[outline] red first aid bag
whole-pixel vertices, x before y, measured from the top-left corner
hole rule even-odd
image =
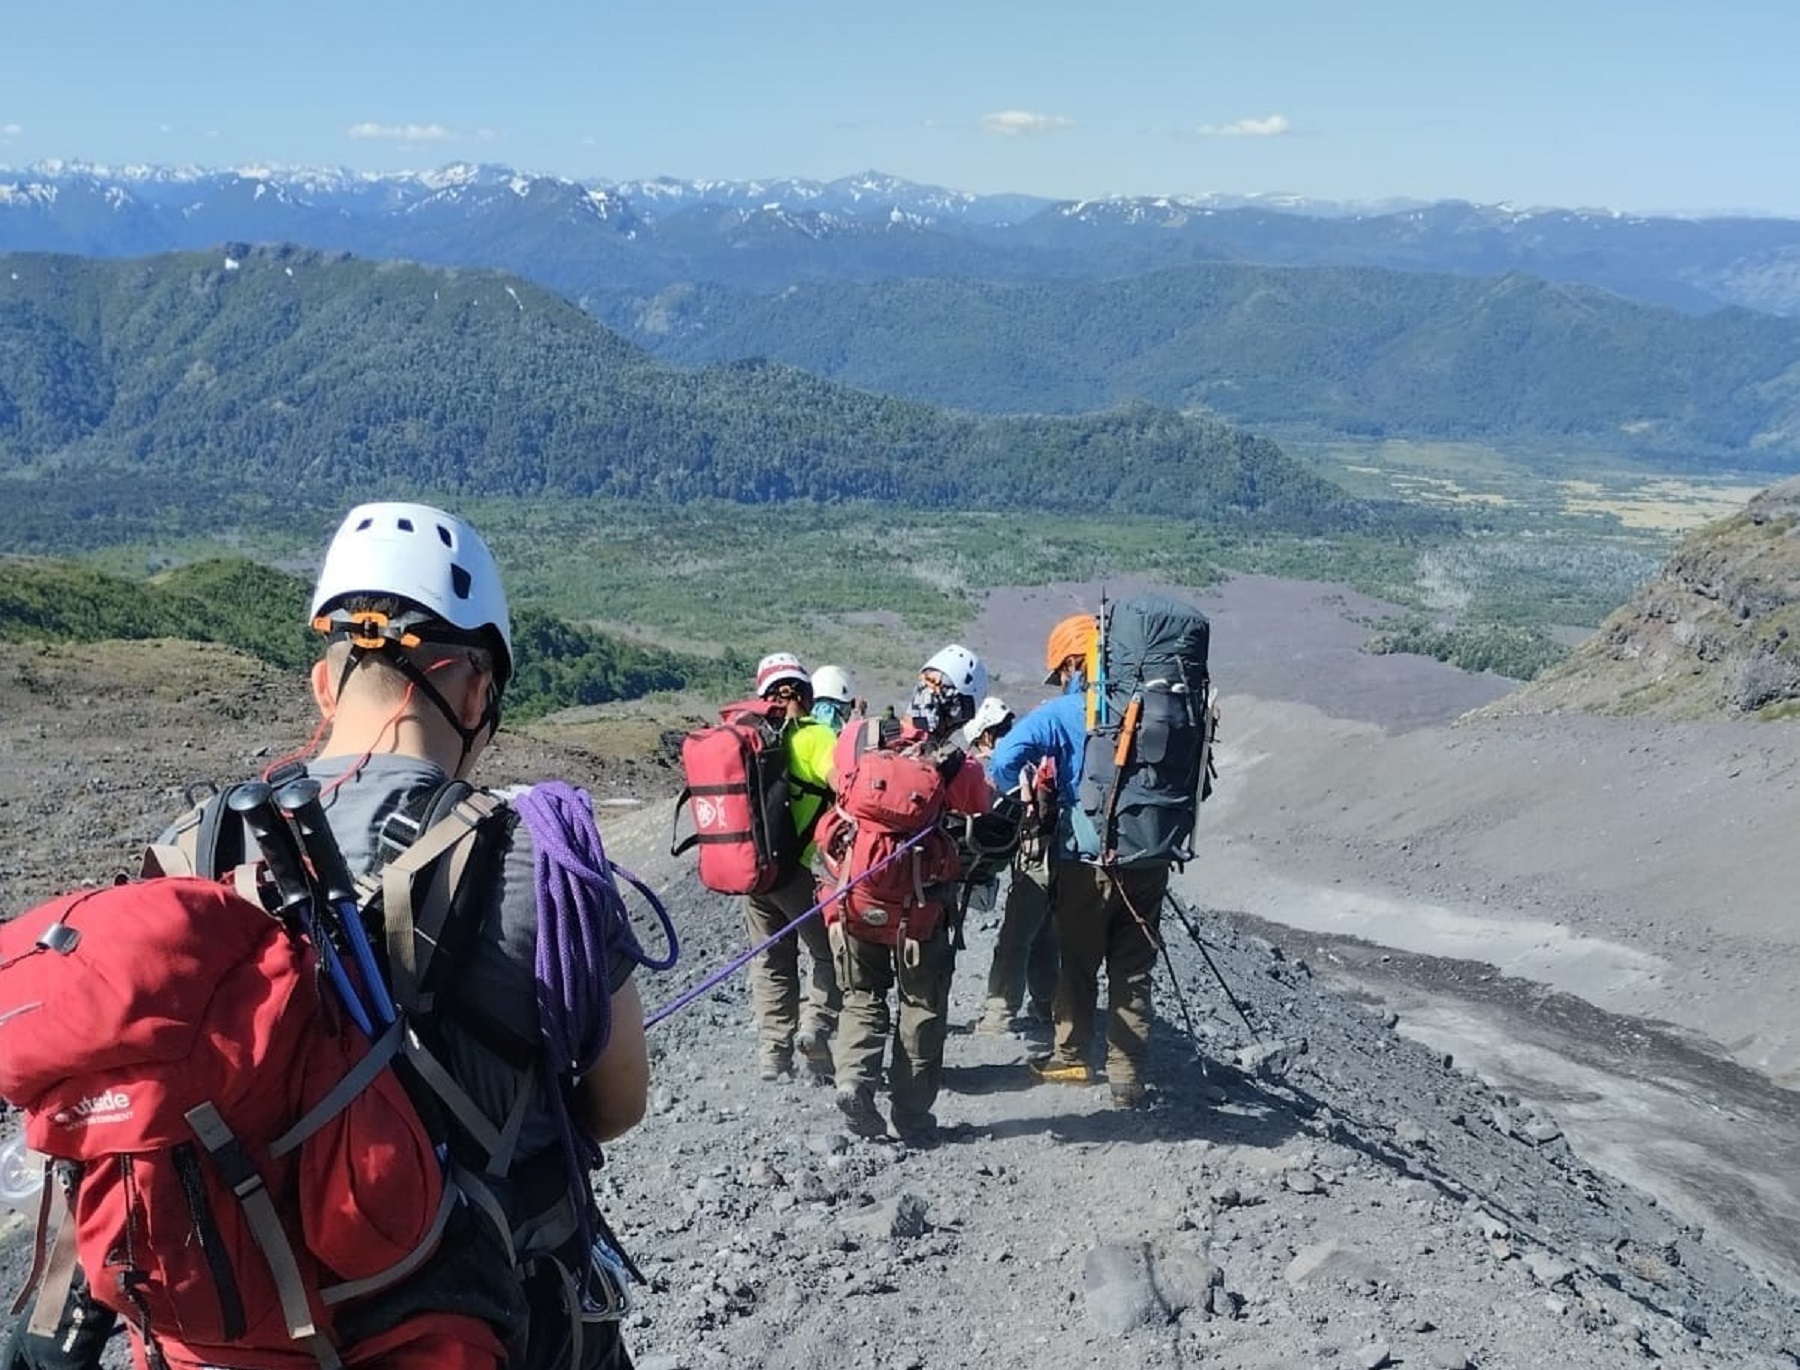
[[[680,748],[685,784],[675,809],[677,835],[683,808],[692,810],[693,833],[671,841],[672,856],[697,846],[700,880],[707,889],[726,894],[761,894],[795,875],[805,844],[789,810],[793,791],[783,739],[786,716],[784,704],[751,700],[721,709],[720,722],[688,733]]]

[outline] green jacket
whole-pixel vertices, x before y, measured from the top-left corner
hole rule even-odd
[[[802,857],[803,864],[810,865],[815,851],[809,836],[830,795],[828,780],[832,767],[837,735],[831,728],[811,718],[801,718],[790,723],[784,732],[783,743],[790,777],[794,784],[789,806],[797,832],[808,838]]]

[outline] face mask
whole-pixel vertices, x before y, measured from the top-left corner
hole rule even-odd
[[[911,718],[923,729],[935,736],[946,733],[972,719],[974,705],[968,696],[945,689],[939,689],[922,682],[915,689],[909,708]]]
[[[841,730],[849,715],[850,708],[848,704],[840,701],[822,699],[815,702],[811,712],[814,719],[836,730]]]
[[[939,692],[932,686],[921,682],[914,690],[908,709],[909,716],[917,726],[929,733],[936,733],[939,727],[941,699]]]

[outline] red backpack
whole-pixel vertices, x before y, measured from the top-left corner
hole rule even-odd
[[[819,820],[814,837],[825,873],[819,884],[827,925],[841,924],[854,937],[892,947],[904,940],[925,941],[935,932],[945,913],[942,885],[959,879],[959,860],[955,840],[940,826],[945,810],[946,784],[935,762],[915,751],[880,747],[878,729],[866,723],[840,737],[838,752],[838,800]]]
[[[428,1133],[389,1063],[401,1043],[399,1023],[369,1041],[326,993],[313,944],[226,882],[168,876],[65,895],[0,926],[0,1096],[24,1111],[27,1142],[76,1183],[46,1183],[43,1224],[56,1238],[39,1256],[39,1310],[55,1317],[78,1258],[94,1298],[125,1316],[142,1340],[139,1363],[227,1364],[257,1370],[293,1370],[341,1364],[333,1338],[334,1307],[400,1280],[432,1252],[454,1201]]]
[[[724,894],[762,894],[780,885],[797,872],[806,839],[797,831],[790,808],[795,786],[790,776],[783,739],[787,717],[782,704],[751,700],[722,708],[719,723],[695,730],[683,740],[681,751],[685,785],[674,810],[678,833],[682,809],[691,805],[694,832],[671,845],[672,856],[698,846],[699,879],[707,889]]]

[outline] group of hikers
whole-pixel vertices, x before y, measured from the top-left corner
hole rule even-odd
[[[923,664],[903,716],[869,720],[843,666],[820,666],[830,696],[791,652],[766,655],[756,669],[756,701],[778,707],[792,823],[805,842],[776,885],[744,899],[746,928],[759,953],[748,966],[762,1081],[792,1079],[796,1064],[817,1083],[835,1083],[837,1104],[852,1132],[927,1148],[937,1140],[936,1102],[943,1068],[951,985],[961,921],[977,875],[990,882],[997,852],[1011,873],[978,1031],[1008,1033],[1020,1019],[1055,1029],[1054,1051],[1028,1064],[1040,1081],[1087,1085],[1097,1078],[1089,1058],[1100,971],[1108,976],[1106,1074],[1115,1106],[1143,1104],[1151,1017],[1150,986],[1169,864],[1165,859],[1105,872],[1080,860],[1072,823],[1058,820],[1076,809],[1086,731],[1085,679],[1098,631],[1096,615],[1083,612],[1057,623],[1047,640],[1045,684],[1060,693],[1022,718],[988,690],[989,675],[981,659],[961,644],[947,645]],[[927,856],[899,882],[919,887],[906,906],[870,925],[853,884],[862,874],[850,852],[830,850],[871,753],[911,760],[910,784],[936,792],[928,771],[938,771],[941,795],[890,823],[903,838],[940,824],[953,837],[964,819],[995,815],[982,841],[963,845],[934,867]],[[885,1079],[892,1120],[884,1122],[875,1099]]]
[[[22,1110],[28,1143],[49,1160],[32,1277],[0,1357],[0,1370],[93,1370],[121,1318],[141,1367],[613,1370],[631,1364],[618,1329],[637,1272],[598,1208],[591,1183],[603,1147],[643,1119],[650,1075],[637,970],[673,964],[676,934],[653,891],[607,857],[587,795],[555,782],[494,794],[468,780],[496,731],[514,662],[507,599],[493,554],[463,519],[420,503],[375,503],[353,508],[327,548],[307,616],[322,645],[309,677],[320,724],[304,750],[176,815],[134,881],[80,889],[0,925],[0,1097]],[[1204,617],[1173,601],[1147,600],[1128,615],[1073,614],[1048,634],[1045,684],[1060,691],[1020,717],[992,695],[981,658],[953,643],[924,662],[907,705],[872,716],[847,670],[775,652],[758,663],[752,695],[691,736],[683,752],[702,881],[744,899],[761,1077],[829,1080],[849,1130],[923,1147],[934,1143],[952,972],[970,892],[1011,870],[980,1030],[1053,1019],[1053,1049],[1029,1066],[1046,1083],[1091,1084],[1099,974],[1108,978],[1105,1073],[1117,1106],[1144,1103],[1160,913],[1172,864],[1189,856],[1195,804],[1209,785],[1212,717]],[[661,915],[666,955],[646,952],[627,910],[635,899]]]

